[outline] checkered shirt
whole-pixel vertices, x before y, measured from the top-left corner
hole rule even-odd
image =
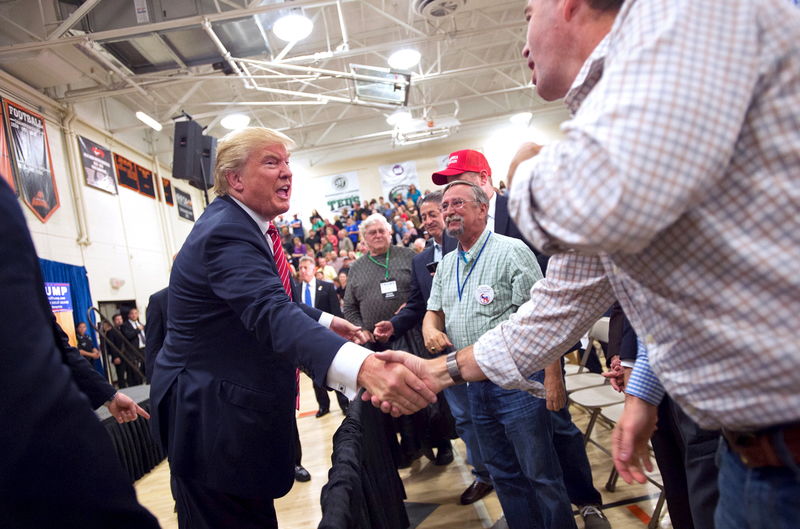
[[[525,377],[550,362],[586,331],[617,297],[647,349],[650,366],[673,398],[704,428],[754,429],[800,420],[800,356],[795,345],[800,334],[800,10],[785,0],[627,0],[608,36],[588,59],[565,100],[574,117],[563,125],[566,139],[543,149],[534,161],[530,176],[517,176],[511,190],[509,208],[523,234],[552,256],[547,278],[533,286],[530,300],[511,318],[482,337],[474,348],[477,362],[491,380],[505,387],[527,388]],[[632,378],[635,385],[647,363],[638,361]],[[647,377],[640,386],[645,397],[653,380]]]

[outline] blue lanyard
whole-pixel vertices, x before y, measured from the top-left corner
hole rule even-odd
[[[467,274],[462,285],[460,278],[460,265],[461,255],[457,256],[457,289],[460,302],[462,298],[463,292],[470,277],[476,266],[478,261],[482,254],[490,237],[492,233],[490,231],[480,250],[472,264],[472,266]]]

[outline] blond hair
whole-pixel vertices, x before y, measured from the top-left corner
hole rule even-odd
[[[294,141],[282,133],[275,130],[262,127],[248,127],[228,133],[218,142],[214,172],[214,191],[217,196],[227,195],[229,191],[226,175],[230,172],[239,171],[245,164],[252,153],[257,149],[266,145],[273,145],[278,144],[282,145],[288,150],[292,149],[295,145]]]

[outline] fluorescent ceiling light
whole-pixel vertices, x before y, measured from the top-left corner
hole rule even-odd
[[[528,126],[532,117],[532,112],[522,112],[512,115],[510,118],[510,120],[513,124],[521,126]]]
[[[238,130],[247,127],[250,121],[250,117],[248,115],[240,113],[234,113],[225,116],[221,119],[220,124],[225,128],[229,130]]]
[[[419,51],[409,48],[405,48],[394,52],[388,59],[388,63],[391,68],[402,70],[408,70],[417,65],[420,61],[421,55]]]
[[[289,14],[278,19],[273,25],[272,29],[275,35],[280,39],[286,42],[294,42],[302,40],[309,36],[313,29],[313,22],[308,18],[300,14]]]
[[[135,114],[136,118],[152,128],[157,131],[162,131],[162,125],[156,120],[147,114],[141,111],[137,111]]]
[[[413,117],[410,111],[406,108],[399,108],[390,115],[388,116],[386,120],[389,125],[396,126],[400,126],[412,120]]]

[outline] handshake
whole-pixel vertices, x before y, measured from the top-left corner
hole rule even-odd
[[[454,384],[447,370],[444,357],[427,360],[402,351],[388,350],[367,356],[362,365],[357,378],[358,385],[367,389],[362,396],[363,401],[371,401],[374,406],[395,417],[411,414],[437,401],[436,394],[446,387]]]

